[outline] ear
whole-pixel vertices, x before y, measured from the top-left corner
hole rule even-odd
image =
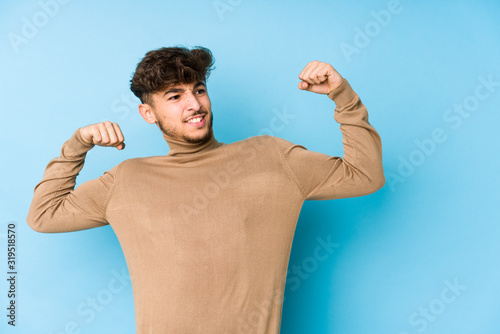
[[[144,104],[146,103],[142,104],[141,104],[138,106],[139,112],[145,121],[150,124],[154,124],[156,122],[156,118],[153,112],[153,107],[148,104]]]

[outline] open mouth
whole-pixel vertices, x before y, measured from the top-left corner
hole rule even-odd
[[[202,126],[205,122],[205,115],[196,115],[196,116],[189,118],[186,122],[191,125],[196,126]]]

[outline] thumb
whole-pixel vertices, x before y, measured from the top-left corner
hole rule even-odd
[[[309,88],[309,84],[307,82],[303,81],[301,81],[298,85],[299,89],[303,90],[307,90]]]
[[[118,150],[123,150],[125,148],[125,144],[123,141],[120,145],[116,146]]]

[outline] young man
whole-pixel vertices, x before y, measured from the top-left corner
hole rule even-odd
[[[366,109],[347,81],[329,64],[316,61],[308,63],[300,74],[298,88],[327,96],[336,103],[334,116],[343,134],[344,158],[309,151],[304,147],[273,136],[263,135],[228,144],[218,142],[213,135],[213,117],[205,81],[214,63],[209,49],[164,48],[148,52],[139,64],[131,81],[131,89],[140,100],[139,111],[146,122],[157,124],[170,148],[167,155],[126,160],[96,179],[84,183],[75,189],[75,180],[84,163],[86,152],[96,145],[124,148],[124,137],[117,123],[106,122],[82,127],[63,145],[61,156],[49,162],[42,180],[36,187],[27,220],[30,227],[39,232],[63,232],[87,229],[110,224],[118,238],[124,253],[132,281],[138,334],[153,333],[279,333],[286,273],[294,232],[304,200],[325,200],[366,195],[375,192],[384,185],[381,142],[378,133],[369,123]]]

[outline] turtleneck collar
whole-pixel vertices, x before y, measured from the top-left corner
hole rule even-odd
[[[198,143],[190,143],[174,138],[163,133],[163,137],[167,142],[170,149],[167,156],[185,156],[196,153],[209,151],[223,145],[223,143],[219,143],[215,138],[213,133],[213,129],[211,129],[209,138],[206,141]]]

